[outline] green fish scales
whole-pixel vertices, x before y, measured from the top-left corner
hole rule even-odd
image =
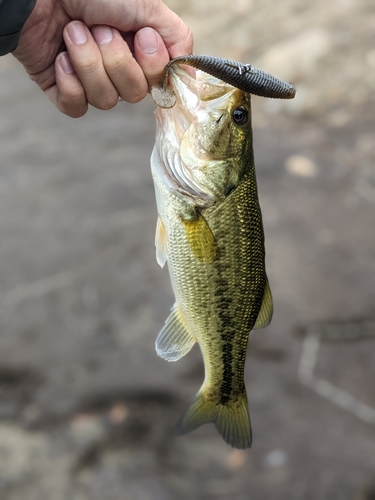
[[[196,325],[195,318],[200,318],[199,335],[201,348],[207,360],[207,378],[211,389],[223,404],[243,392],[243,371],[249,334],[256,321],[262,302],[266,280],[265,273],[265,265],[264,240],[261,215],[258,201],[254,167],[250,167],[249,171],[239,187],[230,194],[221,206],[214,206],[203,211],[203,215],[217,243],[217,255],[214,261],[210,263],[201,262],[190,253],[190,242],[182,226],[174,226],[168,235],[167,229],[167,238],[179,243],[168,252],[168,265],[171,275],[175,277],[174,291],[182,304],[188,304],[185,315],[187,322]],[[213,330],[220,332],[219,338],[206,334]],[[233,248],[239,249],[235,254]]]
[[[226,442],[237,449],[251,447],[252,435],[244,378],[245,359],[250,330],[267,326],[272,318],[272,298],[266,274],[263,225],[258,197],[253,155],[250,100],[250,95],[217,79],[198,72],[195,80],[178,67],[169,68],[171,89],[176,98],[176,106],[161,106],[156,111],[157,133],[155,146],[151,161],[159,217],[156,235],[157,260],[162,267],[167,262],[176,302],[156,342],[157,354],[169,361],[176,361],[188,353],[197,341],[204,359],[205,380],[194,402],[177,425],[178,433],[185,434],[208,422],[213,422]]]

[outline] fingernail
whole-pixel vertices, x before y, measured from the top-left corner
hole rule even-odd
[[[86,29],[82,24],[78,22],[79,23],[72,23],[67,27],[68,34],[73,43],[77,45],[81,45],[85,43],[87,40],[87,36]]]
[[[142,51],[146,54],[154,54],[157,50],[158,45],[158,41],[155,33],[153,29],[149,28],[144,28],[138,31],[137,36],[138,43]]]
[[[68,74],[72,74],[75,72],[73,67],[70,61],[68,54],[65,52],[59,56],[58,62],[61,68],[64,72]]]
[[[113,38],[113,32],[111,28],[107,26],[96,26],[93,30],[93,35],[98,45],[105,45],[111,42]]]

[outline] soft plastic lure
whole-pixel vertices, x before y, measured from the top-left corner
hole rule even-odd
[[[156,104],[165,108],[173,107],[176,101],[173,91],[166,84],[170,69],[174,64],[188,65],[205,72],[245,92],[263,97],[281,99],[293,99],[296,91],[294,85],[283,81],[263,71],[256,68],[250,64],[245,64],[236,61],[209,56],[201,55],[187,55],[178,57],[170,61],[165,68],[163,75],[158,86],[154,86],[151,91],[152,97]]]

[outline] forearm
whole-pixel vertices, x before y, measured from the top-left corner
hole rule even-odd
[[[24,24],[35,6],[36,0],[0,0],[0,56],[12,51],[17,47],[20,35]]]

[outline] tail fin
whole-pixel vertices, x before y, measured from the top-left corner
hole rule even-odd
[[[226,442],[234,448],[243,449],[250,448],[252,443],[252,433],[247,401],[246,392],[236,401],[223,404],[212,402],[205,398],[203,394],[199,391],[193,404],[183,416],[177,424],[177,432],[180,434],[186,434],[194,430],[204,424],[212,422],[216,425],[218,431]]]

